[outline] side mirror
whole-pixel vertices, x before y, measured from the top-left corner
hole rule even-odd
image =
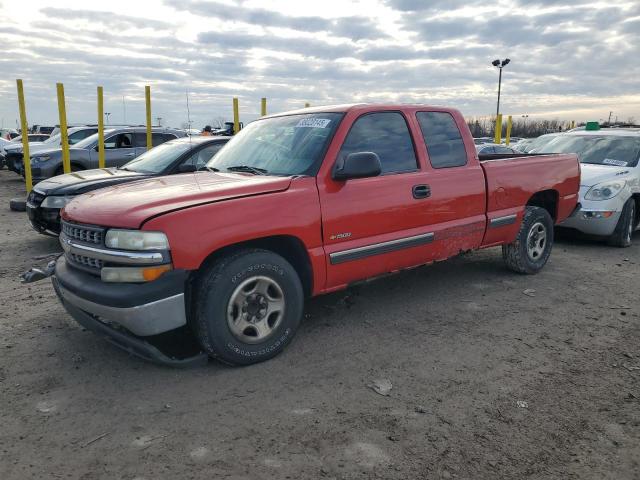
[[[196,165],[190,164],[180,164],[178,168],[178,172],[183,173],[193,172],[197,171]]]
[[[337,162],[334,168],[332,176],[333,180],[344,180],[360,178],[372,177],[380,175],[382,170],[380,160],[377,154],[373,152],[356,152],[348,155],[341,161]]]

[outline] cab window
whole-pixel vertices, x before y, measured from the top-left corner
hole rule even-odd
[[[339,158],[344,158],[351,153],[362,152],[375,152],[381,160],[382,174],[415,171],[418,167],[414,147],[406,120],[403,115],[397,112],[379,112],[364,115],[358,118],[351,128],[340,150]]]
[[[426,145],[430,162],[433,168],[447,168],[463,166],[467,164],[467,156],[460,130],[458,128],[452,115],[446,112],[418,112],[416,116]],[[483,149],[483,153],[487,153]]]

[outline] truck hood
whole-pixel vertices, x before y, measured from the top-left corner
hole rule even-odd
[[[621,167],[606,165],[602,165],[581,163],[581,174],[580,185],[583,187],[589,187],[605,181],[620,179],[624,179],[631,170],[631,167]]]
[[[37,184],[36,190],[40,193],[47,195],[76,195],[100,188],[149,177],[152,175],[142,173],[113,168],[105,168],[103,169],[97,169],[85,170],[57,176],[42,181]]]
[[[78,196],[67,205],[62,212],[62,217],[73,222],[123,228],[139,228],[147,219],[169,212],[199,205],[242,197],[264,194],[288,189],[291,182],[291,177],[259,176],[248,174],[197,172],[193,173],[158,177],[110,187],[91,192]]]

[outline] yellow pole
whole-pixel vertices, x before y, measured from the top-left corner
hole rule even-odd
[[[309,108],[310,107],[310,103],[308,102],[305,103],[305,108]]]
[[[98,85],[97,90],[98,114],[98,164],[99,168],[105,168],[104,136],[104,122],[103,99],[103,87]]]
[[[261,100],[261,116],[266,116],[267,114],[267,99],[263,97]]]
[[[501,143],[502,125],[502,114],[498,114],[496,118],[495,130],[494,139],[494,143],[499,144]]]
[[[22,79],[16,79],[17,87],[18,99],[21,124],[21,131],[23,147],[23,159],[25,174],[26,189],[28,194],[33,187],[32,182],[32,178],[30,158],[28,136],[28,129],[24,96],[23,85]]]
[[[234,125],[233,129],[234,135],[238,133],[240,129],[239,118],[239,107],[238,98],[234,96],[233,101],[233,109]]]
[[[575,128],[575,121],[571,121],[571,129]]]
[[[152,137],[151,114],[151,99],[150,86],[145,86],[145,91],[146,113],[146,139],[147,149],[151,149],[153,147],[152,142]]]
[[[505,142],[508,147],[510,144],[510,140],[512,125],[512,117],[510,114],[507,118],[507,122],[506,137]]]
[[[61,142],[63,165],[63,169],[64,173],[70,173],[71,171],[68,137],[67,128],[66,113],[64,89],[62,82],[56,84],[57,90],[57,95],[59,114],[59,119]]]

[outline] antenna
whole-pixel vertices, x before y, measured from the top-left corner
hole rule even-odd
[[[124,95],[122,96],[123,110],[124,124],[126,125],[127,122],[126,117],[126,108],[125,97]]]
[[[192,147],[191,144],[191,138],[192,134],[191,129],[192,123],[191,125],[190,113],[189,102],[188,89],[185,90],[186,100],[187,116],[188,122],[187,120],[188,128],[188,135],[189,137],[190,151]]]

